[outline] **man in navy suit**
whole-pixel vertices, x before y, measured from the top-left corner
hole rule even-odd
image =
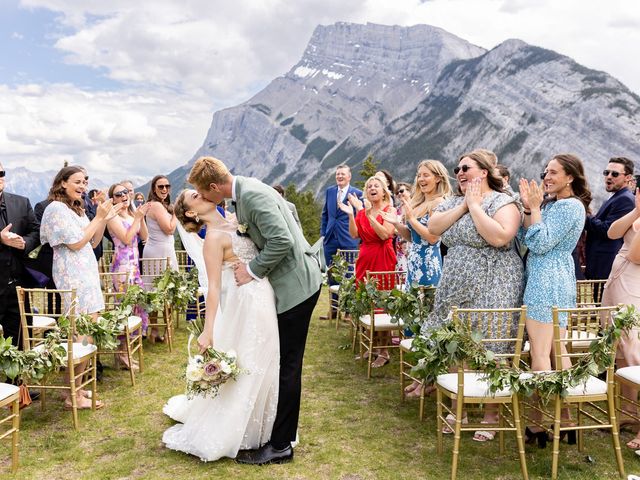
[[[333,256],[335,255],[338,249],[358,249],[359,242],[349,234],[349,219],[348,215],[338,208],[338,202],[348,204],[348,195],[353,194],[362,199],[362,191],[350,185],[351,175],[350,168],[346,165],[339,165],[336,169],[335,177],[336,179],[336,186],[329,187],[326,191],[321,223],[321,234],[324,238],[324,253],[327,267],[331,265]],[[329,277],[330,284],[334,284],[333,280]],[[336,314],[332,309],[332,317]]]
[[[623,239],[613,240],[608,237],[607,232],[612,223],[634,209],[635,202],[633,194],[626,187],[634,172],[634,164],[630,159],[623,157],[615,157],[610,159],[606,168],[603,172],[606,190],[613,194],[601,207],[595,216],[589,214],[586,219],[585,228],[587,232],[586,247],[586,266],[585,275],[587,279],[607,279],[610,273],[613,261],[623,243]]]
[[[9,193],[4,191],[5,181],[5,170],[0,163],[0,323],[3,327],[5,338],[12,337],[13,345],[19,346],[20,322],[20,315],[16,287],[26,281],[26,273],[24,269],[24,262],[29,252],[39,245],[39,225],[35,218],[30,202],[26,197]]]

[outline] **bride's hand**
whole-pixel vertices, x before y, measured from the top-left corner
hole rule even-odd
[[[213,337],[211,333],[202,332],[198,338],[199,339],[197,339],[201,354],[207,350],[209,348],[213,346]]]

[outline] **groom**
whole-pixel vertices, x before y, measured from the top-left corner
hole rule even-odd
[[[237,284],[242,285],[266,276],[275,291],[280,344],[279,396],[276,416],[270,441],[258,449],[239,451],[236,462],[252,464],[280,463],[289,461],[294,457],[291,442],[295,440],[300,408],[302,363],[308,329],[312,313],[319,296],[322,278],[318,261],[310,253],[310,248],[284,200],[274,189],[256,179],[232,175],[222,161],[211,157],[199,157],[191,170],[188,180],[205,199],[217,204],[230,197],[234,202],[240,232],[248,234],[259,249],[259,254],[249,264],[239,263],[235,265],[234,271]]]

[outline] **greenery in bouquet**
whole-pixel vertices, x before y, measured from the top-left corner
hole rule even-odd
[[[189,355],[189,359],[185,371],[186,385],[186,393],[188,398],[193,398],[194,396],[215,397],[218,393],[220,386],[230,380],[235,380],[240,374],[247,373],[238,366],[236,351],[230,350],[226,352],[209,347],[206,351],[194,356]],[[195,319],[188,327],[190,332],[189,343],[189,353],[191,350],[191,341],[201,334],[204,322],[202,319]]]

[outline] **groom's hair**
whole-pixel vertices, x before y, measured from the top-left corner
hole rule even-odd
[[[230,179],[231,175],[225,164],[220,160],[213,157],[204,156],[197,159],[189,174],[188,182],[200,188],[207,189],[211,183],[220,184],[224,184]]]

